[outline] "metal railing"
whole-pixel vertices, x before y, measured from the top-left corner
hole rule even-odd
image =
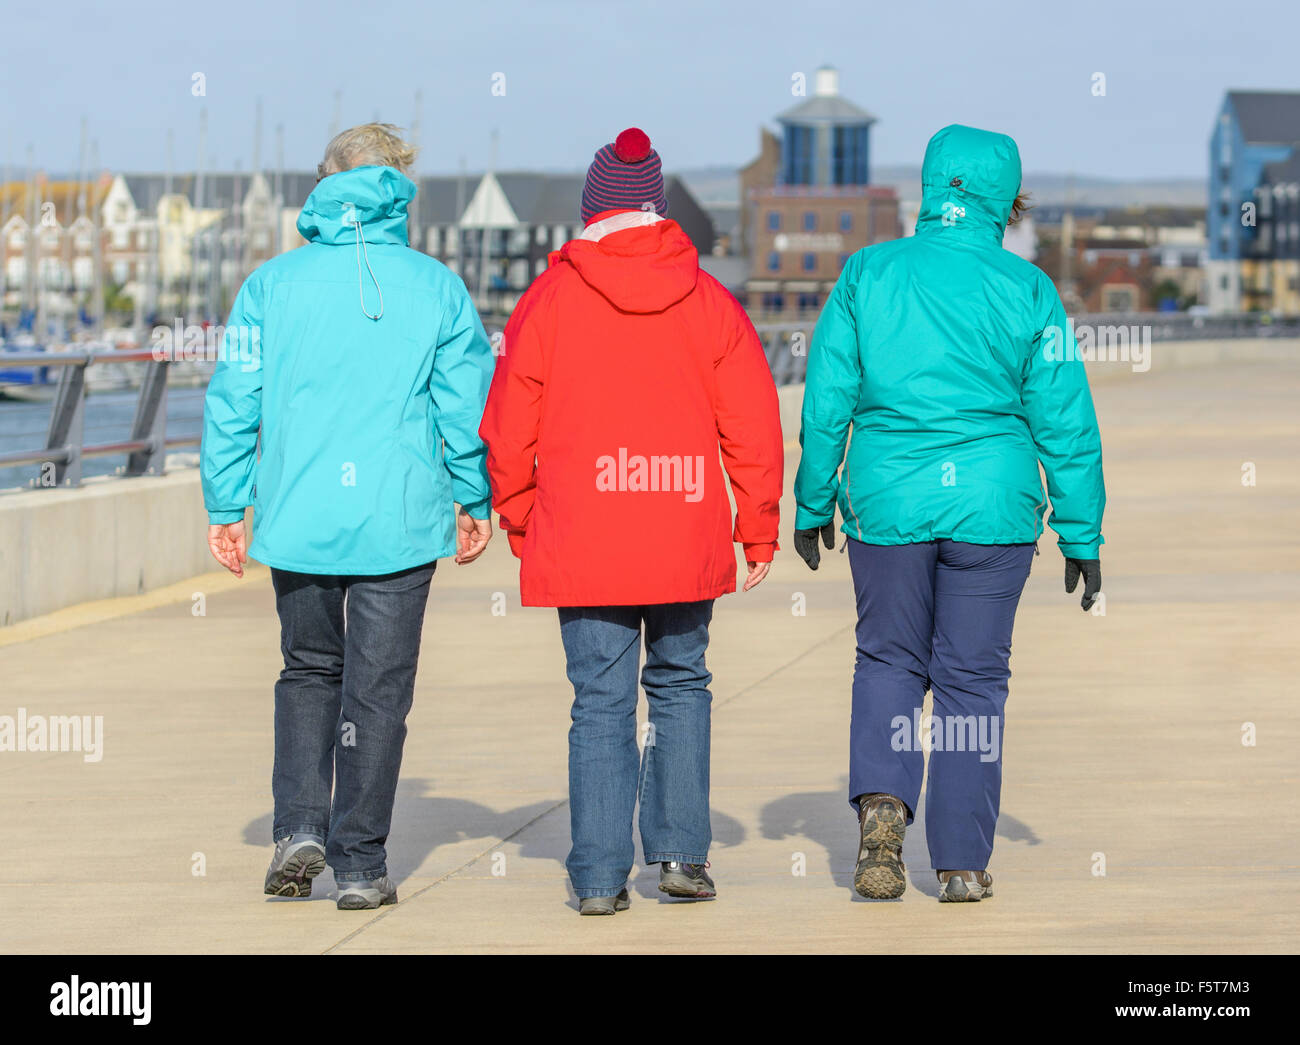
[[[34,485],[41,487],[80,486],[83,459],[124,454],[128,459],[122,474],[132,476],[161,475],[167,449],[198,444],[200,436],[166,437],[167,380],[169,360],[156,358],[150,348],[125,350],[0,352],[0,370],[60,368],[60,376],[52,403],[44,448],[0,453],[0,468],[33,464],[41,465],[41,476]],[[84,428],[87,369],[95,364],[144,362],[145,368],[128,439],[88,445],[84,443]]]
[[[1185,313],[1144,312],[1140,313],[1080,313],[1071,317],[1077,330],[1090,326],[1094,332],[1106,328],[1149,329],[1151,342],[1174,343],[1187,341],[1268,338],[1300,338],[1300,316],[1275,317],[1264,314],[1189,315]],[[778,386],[803,382],[806,375],[807,355],[816,316],[802,322],[755,322],[755,328],[763,344],[769,365]]]
[[[167,450],[200,444],[200,435],[166,437],[168,359],[156,359],[151,349],[124,350],[0,352],[0,382],[4,370],[58,368],[61,372],[51,410],[45,445],[40,449],[0,452],[0,468],[33,464],[42,465],[37,487],[80,486],[83,459],[125,454],[128,460],[121,474],[134,476],[162,474]],[[1076,326],[1148,326],[1152,342],[1267,337],[1300,338],[1300,317],[1272,317],[1254,314],[1214,316],[1156,313],[1080,314],[1073,317]],[[83,442],[87,369],[99,363],[143,363],[145,367],[128,439],[88,445]],[[777,386],[803,382],[815,316],[803,322],[760,322],[755,325]]]

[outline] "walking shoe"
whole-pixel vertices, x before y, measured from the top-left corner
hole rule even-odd
[[[612,915],[619,911],[627,910],[630,906],[630,899],[626,887],[616,896],[601,896],[580,898],[579,905],[579,914],[585,916],[593,916]]]
[[[264,892],[269,895],[291,897],[310,897],[313,879],[323,871],[326,865],[323,839],[309,834],[297,833],[278,841],[265,881]]]
[[[940,886],[939,901],[944,903],[963,902],[975,902],[993,897],[992,876],[985,871],[936,870]]]
[[[380,878],[340,882],[337,904],[338,910],[360,910],[375,909],[383,905],[396,904],[397,894],[395,883],[385,874]]]
[[[710,864],[693,864],[674,861],[662,861],[660,865],[659,891],[675,897],[698,899],[710,899],[716,897],[716,886],[705,870]]]
[[[906,805],[899,799],[884,792],[859,796],[860,845],[854,876],[854,889],[860,896],[871,899],[894,899],[902,895],[906,887],[905,868],[901,855],[906,823]]]

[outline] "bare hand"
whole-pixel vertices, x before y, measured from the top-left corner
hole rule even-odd
[[[457,526],[457,553],[455,559],[456,565],[463,565],[473,562],[483,551],[491,538],[493,530],[490,519],[477,520],[470,516],[462,507],[458,513]]]
[[[749,572],[742,589],[743,591],[747,591],[755,587],[764,580],[768,573],[771,565],[771,562],[759,562],[747,561],[747,565]]]
[[[248,561],[245,524],[242,520],[231,524],[209,525],[208,544],[212,555],[221,565],[237,577],[243,577],[243,564]]]

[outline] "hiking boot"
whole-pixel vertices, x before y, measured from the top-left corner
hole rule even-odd
[[[899,799],[883,792],[859,797],[860,846],[854,876],[855,891],[866,899],[892,899],[900,897],[906,888],[905,867],[901,855],[906,823],[906,805]]]
[[[710,899],[716,897],[716,886],[706,871],[708,864],[693,864],[674,861],[662,861],[660,865],[659,891],[675,897],[697,899]]]
[[[595,916],[612,915],[620,911],[627,910],[630,906],[630,899],[626,887],[616,896],[602,896],[579,898],[579,914],[585,916]]]
[[[395,883],[385,874],[379,878],[340,882],[337,903],[338,910],[367,910],[397,903],[397,893]]]
[[[313,835],[297,833],[278,841],[265,880],[264,891],[267,895],[305,898],[311,895],[312,880],[324,870],[326,864],[323,840]]]
[[[993,897],[992,876],[986,871],[936,870],[940,886],[939,901],[943,903],[966,902],[975,902]]]

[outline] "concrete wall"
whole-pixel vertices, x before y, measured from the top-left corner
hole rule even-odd
[[[1141,350],[1147,354],[1145,361],[1138,362],[1130,350],[1128,358],[1110,359],[1095,358],[1088,361],[1089,381],[1107,379],[1125,374],[1156,374],[1172,370],[1212,366],[1250,365],[1254,363],[1300,359],[1300,338],[1247,338],[1198,341],[1178,341],[1156,342]]]
[[[207,518],[202,502],[197,469],[187,469],[158,477],[90,479],[79,489],[36,490],[0,495],[0,627],[86,601],[140,593],[217,568],[206,547]]]

